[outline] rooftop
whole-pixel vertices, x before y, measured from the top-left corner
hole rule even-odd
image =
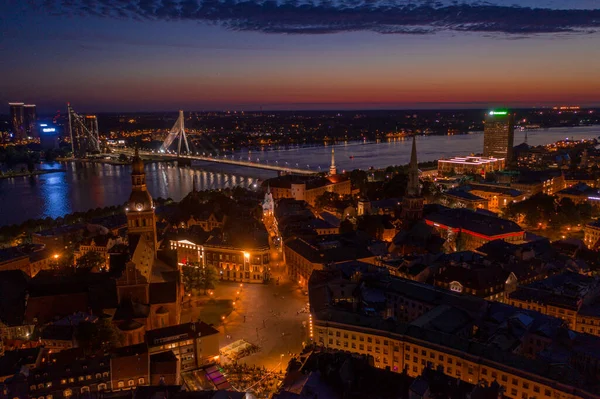
[[[266,180],[262,184],[263,188],[270,184],[270,188],[278,188],[291,189],[292,184],[305,184],[307,190],[325,186],[342,181],[343,180],[348,180],[344,177],[337,175],[331,180],[322,176],[312,176],[288,174]]]
[[[469,201],[487,201],[487,200],[483,198],[470,193],[470,192],[462,188],[458,188],[456,189],[449,190],[444,193],[445,197],[446,196],[454,197]]]
[[[323,235],[312,239],[300,238],[293,238],[286,242],[285,246],[297,253],[312,263],[336,263],[360,259],[369,258],[375,256],[368,250],[368,244],[363,242],[352,234],[348,235]]]
[[[157,346],[162,345],[168,342],[175,342],[181,340],[186,340],[192,338],[199,338],[216,334],[218,334],[218,330],[203,322],[197,322],[193,323],[187,323],[146,331],[146,342],[151,346]]]
[[[584,301],[589,301],[598,295],[599,280],[595,277],[591,277],[572,272],[566,272],[561,274],[552,276],[540,281],[537,281],[528,285],[519,287],[516,291],[510,294],[509,298],[525,301],[535,302],[547,304],[574,310],[578,310]]]
[[[516,197],[520,196],[523,194],[521,191],[504,186],[500,185],[488,184],[475,184],[471,183],[465,188],[468,190],[482,191],[489,192]]]
[[[436,224],[457,229],[466,230],[470,232],[480,234],[489,238],[508,234],[512,235],[524,232],[519,225],[509,220],[503,219],[486,214],[472,211],[467,209],[461,208],[451,209],[447,208],[438,212],[427,215],[425,218],[429,223],[436,225]]]
[[[584,183],[578,183],[560,191],[556,194],[563,195],[585,196],[594,195],[599,195],[598,189],[593,188]]]
[[[589,223],[588,222],[588,226],[598,228],[600,228],[600,219],[598,219]]]

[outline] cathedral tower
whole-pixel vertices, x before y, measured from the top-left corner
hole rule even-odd
[[[414,221],[422,218],[424,201],[421,195],[421,189],[419,179],[419,172],[417,159],[416,138],[413,136],[412,148],[408,174],[408,182],[406,191],[402,205],[402,218],[408,221]]]
[[[139,156],[137,148],[132,163],[132,191],[127,203],[126,212],[128,223],[128,238],[132,260],[145,278],[150,282],[151,269],[156,257],[157,245],[156,220],[154,206],[152,198],[150,194],[147,190],[145,177],[144,164]]]

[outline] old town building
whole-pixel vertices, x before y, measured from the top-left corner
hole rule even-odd
[[[412,281],[382,275],[377,272],[349,276],[348,271],[338,271],[333,268],[313,273],[309,283],[311,314],[308,321],[311,339],[318,345],[328,349],[372,356],[375,366],[416,377],[426,368],[440,369],[447,375],[468,383],[497,383],[503,387],[505,396],[512,399],[529,398],[598,398],[597,381],[593,376],[600,371],[600,339],[588,335],[565,331],[563,320],[471,296],[463,296]],[[568,366],[555,360],[566,354]]]

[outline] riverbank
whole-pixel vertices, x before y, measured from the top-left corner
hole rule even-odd
[[[36,219],[50,217],[54,218],[75,212],[124,203],[131,195],[130,165],[113,165],[97,163],[73,162],[69,158],[69,162],[40,164],[40,169],[67,169],[66,173],[38,177],[34,179],[0,179],[0,225],[22,224],[28,218]],[[198,190],[215,189],[238,186],[249,187],[263,180],[276,176],[274,172],[209,162],[186,168],[172,167],[173,163],[153,162],[146,165],[146,184],[153,197],[172,198],[177,202],[190,192],[195,185]],[[356,170],[385,169],[390,165],[406,165],[410,159],[412,140],[392,140],[392,142],[374,144],[352,143],[335,146],[335,163],[339,172]],[[290,150],[255,152],[235,152],[234,158],[250,159],[273,164],[296,166],[322,172],[329,171],[332,147],[321,146]],[[455,156],[462,156],[481,152],[483,148],[483,134],[451,136],[417,136],[417,154],[420,163]],[[568,138],[576,140],[593,138],[600,136],[600,127],[582,127],[569,129],[553,129],[528,133],[528,145],[544,145]],[[524,132],[515,132],[515,144],[523,143],[525,137]]]
[[[66,169],[49,169],[47,170],[35,170],[31,172],[28,171],[24,172],[8,172],[0,174],[0,179],[8,179],[22,177],[31,177],[35,176],[61,172],[66,172]]]

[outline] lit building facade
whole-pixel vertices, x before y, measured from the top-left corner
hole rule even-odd
[[[439,368],[443,369],[445,374],[473,384],[484,381],[489,385],[495,382],[507,388],[503,396],[513,399],[529,398],[596,399],[600,396],[558,382],[547,376],[540,376],[530,371],[523,370],[524,366],[516,364],[504,364],[498,361],[490,360],[471,350],[470,346],[458,347],[448,346],[442,342],[433,342],[408,333],[396,332],[370,327],[363,327],[354,323],[345,323],[338,320],[327,320],[319,318],[311,318],[310,323],[313,329],[316,343],[326,348],[360,354],[373,356],[375,366],[381,368],[390,367],[391,371],[400,372],[405,370],[410,377],[417,377],[428,364],[434,369]],[[424,331],[419,331],[423,337],[434,335]],[[454,339],[458,343],[461,339]],[[416,327],[413,332],[417,333]]]
[[[220,280],[229,281],[236,281],[248,283],[262,283],[267,282],[270,278],[270,249],[268,245],[263,247],[242,249],[227,245],[212,245],[209,243],[200,244],[189,240],[170,240],[170,248],[176,251],[178,262],[181,266],[191,263],[215,267],[219,273]]]
[[[483,155],[486,157],[501,158],[505,159],[509,164],[512,160],[514,141],[514,114],[507,111],[501,111],[490,111],[486,114],[484,132],[484,142]]]
[[[553,276],[541,281],[522,286],[508,295],[507,303],[513,306],[524,309],[531,310],[563,320],[571,330],[600,336],[600,311],[598,311],[597,302],[600,296],[600,283],[593,277],[569,272]]]
[[[262,283],[267,282],[270,278],[270,249],[268,245],[262,248],[257,248],[246,250],[230,246],[210,245],[204,245],[204,250],[205,264],[216,267],[218,271],[221,280],[254,283]]]
[[[583,399],[600,398],[593,377],[599,371],[598,356],[592,353],[598,345],[598,338],[575,334],[567,362],[574,373],[590,375],[587,381],[554,369],[553,361],[544,358],[554,342],[547,332],[557,332],[563,328],[560,320],[470,296],[463,296],[413,281],[382,276],[378,279],[357,280],[355,276],[343,279],[342,274],[332,269],[313,273],[309,284],[310,312],[308,320],[310,340],[322,348],[371,356],[375,367],[382,368],[416,377],[426,368],[436,369],[451,377],[473,384],[484,382],[500,384],[504,389],[503,396],[511,399],[534,398]],[[485,327],[502,337],[506,328],[505,323],[514,323],[522,328],[518,344],[512,347],[504,346],[502,339],[481,339],[477,332],[483,324],[472,319],[474,315],[485,316],[492,314],[499,319]],[[362,291],[382,308],[378,313],[371,308],[359,310],[364,299],[358,292]],[[518,324],[522,320],[530,325]]]
[[[317,198],[327,192],[331,192],[340,195],[351,195],[351,181],[343,175],[330,175],[326,177],[319,177],[295,175],[285,175],[268,180],[265,184],[269,185],[270,191],[274,200],[285,198],[289,198],[302,201],[306,201],[310,206],[315,206]]]
[[[183,372],[194,369],[218,360],[219,356],[219,331],[203,322],[193,322],[157,329],[151,330],[146,333],[146,343],[148,346],[148,350],[151,355],[169,351],[173,352],[177,358],[180,364],[180,370]]]
[[[462,174],[477,174],[485,176],[488,173],[505,169],[505,159],[503,158],[468,156],[470,157],[456,157],[449,159],[442,159],[438,160],[438,174],[442,175],[451,173]]]
[[[589,223],[584,227],[584,243],[589,249],[596,250],[600,249],[600,219]]]

